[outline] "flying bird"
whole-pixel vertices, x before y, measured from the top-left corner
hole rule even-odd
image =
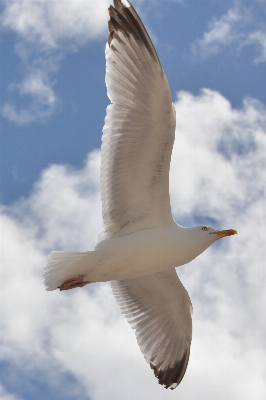
[[[106,81],[108,96],[111,102],[107,109],[102,139],[101,168],[101,193],[104,230],[94,251],[80,252],[53,251],[48,258],[44,276],[46,290],[67,290],[96,282],[111,281],[113,293],[124,315],[134,330],[142,353],[152,369],[160,384],[167,388],[174,389],[179,385],[185,373],[189,358],[192,335],[192,306],[188,293],[177,276],[175,268],[191,261],[203,252],[218,239],[236,234],[235,229],[217,230],[209,226],[183,227],[175,222],[171,213],[169,190],[169,173],[171,154],[175,137],[175,112],[167,79],[153,44],[139,16],[128,0],[113,0],[114,5],[109,7],[109,34],[106,49]]]

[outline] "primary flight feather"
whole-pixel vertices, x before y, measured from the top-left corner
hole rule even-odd
[[[189,296],[175,272],[175,267],[188,263],[200,254],[219,238],[236,234],[234,229],[219,231],[211,227],[201,226],[190,228],[181,227],[172,218],[169,193],[169,173],[171,154],[175,136],[175,112],[168,83],[153,44],[140,18],[128,0],[113,0],[114,5],[109,8],[109,35],[106,47],[106,80],[107,90],[111,103],[108,107],[102,139],[101,178],[101,189],[104,230],[94,251],[84,252],[52,252],[48,258],[44,279],[47,290],[66,290],[83,286],[90,283],[110,280],[113,292],[122,312],[135,331],[140,348],[158,380],[164,387],[174,389],[181,382],[188,364],[192,334],[191,305]]]

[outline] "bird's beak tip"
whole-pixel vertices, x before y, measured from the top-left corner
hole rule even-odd
[[[239,233],[235,230],[233,229],[229,229],[227,230],[218,231],[214,232],[210,232],[213,234],[215,234],[220,238],[228,236],[231,236]]]

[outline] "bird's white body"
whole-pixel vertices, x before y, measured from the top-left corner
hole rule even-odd
[[[46,283],[50,290],[56,289],[63,281],[72,278],[74,269],[76,275],[82,276],[83,281],[92,283],[97,282],[131,279],[160,271],[167,270],[190,262],[210,246],[217,238],[210,234],[214,229],[209,227],[207,232],[202,232],[198,235],[200,227],[186,228],[182,227],[177,224],[173,220],[171,224],[163,226],[137,231],[133,233],[119,237],[104,239],[98,243],[94,251],[80,253],[70,252],[52,252],[47,263],[51,266],[57,265],[57,268],[51,268],[50,273],[47,277]],[[64,255],[63,259],[60,258]]]
[[[104,240],[97,245],[95,251],[98,256],[98,263],[97,270],[84,276],[84,280],[93,281],[101,281],[129,279],[159,271],[180,266],[191,261],[207,248],[215,239],[206,236],[206,247],[204,248],[200,242],[196,247],[197,241],[196,236],[191,235],[191,228],[184,228],[178,225],[174,221],[171,224],[154,228],[138,231],[121,237]],[[190,251],[193,247],[193,252]]]

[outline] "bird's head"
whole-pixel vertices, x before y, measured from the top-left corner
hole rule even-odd
[[[219,239],[237,234],[237,231],[233,229],[219,230],[214,229],[213,227],[207,226],[199,226],[194,228],[196,230],[195,234],[196,233],[200,242],[204,245],[204,244],[208,247],[212,244]]]
[[[191,259],[193,259],[204,251],[216,241],[224,237],[231,236],[237,234],[237,231],[233,229],[221,230],[217,230],[212,227],[208,226],[197,226],[190,228],[185,228],[187,231],[186,239],[186,244],[191,254]]]
[[[204,236],[207,237],[207,235],[212,235],[211,240],[214,241],[215,241],[222,238],[227,236],[231,236],[237,234],[237,231],[233,229],[221,230],[217,230],[211,227],[207,226],[199,226],[201,227],[197,227],[199,231],[202,231],[202,235],[206,235]]]
[[[178,239],[181,243],[181,249],[182,250],[178,249],[185,254],[189,260],[188,262],[192,260],[205,251],[209,247],[217,240],[227,236],[237,235],[237,231],[234,229],[227,229],[220,231],[209,226],[196,226],[189,228],[184,228],[179,226],[179,232],[182,228],[182,234],[179,233]],[[182,238],[180,241],[180,236]]]

